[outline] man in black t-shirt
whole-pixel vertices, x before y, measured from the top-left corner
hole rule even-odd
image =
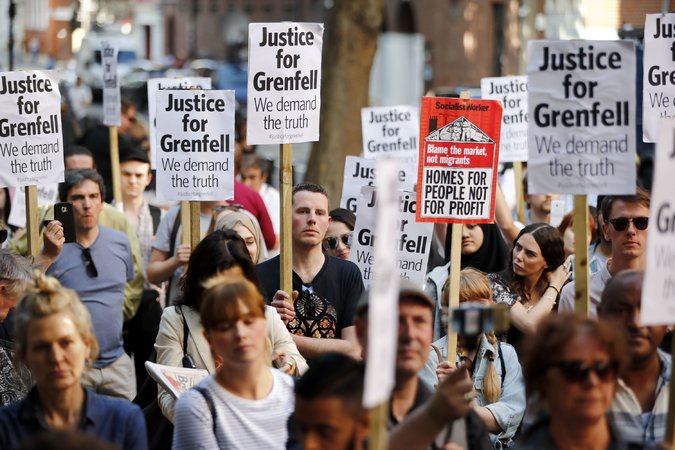
[[[357,302],[364,290],[361,274],[356,264],[323,254],[322,243],[330,221],[328,197],[325,190],[317,184],[304,183],[294,187],[292,201],[293,294],[293,304],[289,294],[280,290],[280,256],[257,265],[258,276],[265,292],[292,334],[298,348],[303,356],[310,358],[329,351],[345,353],[358,357],[360,352],[352,322]]]

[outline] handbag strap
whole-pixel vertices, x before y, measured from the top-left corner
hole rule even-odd
[[[189,355],[188,354],[187,347],[188,341],[188,337],[190,332],[189,329],[186,319],[182,310],[182,305],[177,305],[176,308],[178,310],[182,317],[183,327],[183,351],[184,357]]]

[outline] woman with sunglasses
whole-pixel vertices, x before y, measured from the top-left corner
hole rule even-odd
[[[325,237],[323,241],[324,250],[328,255],[340,258],[344,260],[349,259],[351,248],[352,236],[355,226],[356,216],[349,210],[342,208],[336,208],[329,212],[331,220]]]
[[[617,387],[619,369],[625,363],[621,339],[611,327],[604,323],[571,314],[552,315],[541,323],[526,354],[523,366],[527,393],[532,405],[539,407],[540,414],[536,421],[524,431],[515,447],[519,450],[555,449],[559,450],[582,449],[624,450],[642,447],[627,444],[613,425],[607,413]]]
[[[506,268],[502,272],[487,274],[493,289],[493,300],[497,303],[505,303],[509,308],[511,327],[508,333],[507,340],[521,355],[523,336],[533,333],[541,320],[551,313],[557,302],[561,289],[570,276],[571,262],[564,257],[564,243],[556,228],[544,223],[534,223],[523,228],[514,241]]]

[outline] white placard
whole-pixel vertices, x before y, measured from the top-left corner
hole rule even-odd
[[[14,191],[14,195],[12,201],[12,206],[8,220],[8,224],[14,226],[21,228],[26,228],[25,190],[23,188],[19,188]],[[54,203],[58,196],[58,184],[52,184],[50,185],[42,185],[37,187],[37,201],[38,207],[48,206]]]
[[[150,160],[152,169],[156,167],[157,142],[156,141],[156,92],[160,90],[203,89],[211,89],[211,79],[208,77],[187,77],[183,78],[159,78],[149,79],[147,83],[148,91],[148,114],[150,141]]]
[[[675,119],[675,48],[673,36],[673,30],[675,26],[675,14],[671,13],[667,14],[657,13],[659,14],[647,14],[644,29],[643,97],[643,142],[655,142],[657,135],[657,128],[660,118]]]
[[[528,192],[533,194],[554,193],[579,194],[633,194],[635,190],[635,45],[628,41],[529,41],[528,46],[528,99],[529,117]]]
[[[249,56],[247,122],[247,143],[252,144],[275,144],[319,141],[319,127],[321,75],[321,62],[323,23],[303,23],[281,22],[279,23],[249,23]]]
[[[398,190],[397,183],[398,202],[397,213],[387,218],[388,222],[396,222],[398,234],[394,240],[387,243],[396,251],[397,268],[401,278],[406,278],[419,285],[423,286],[433,230],[433,223],[416,222],[415,215],[417,206],[415,192]],[[360,267],[365,287],[369,287],[374,277],[374,243],[383,239],[376,233],[376,207],[379,203],[374,186],[364,186],[358,201],[358,213],[352,241],[352,245],[349,259]]]
[[[655,169],[651,195],[649,227],[649,233],[647,244],[645,276],[642,291],[641,320],[644,325],[670,325],[675,324],[675,199],[673,195],[675,184],[675,123],[668,120],[662,120],[659,126],[659,133],[656,149]]]
[[[363,402],[364,407],[369,409],[388,401],[394,387],[398,329],[398,297],[399,283],[397,275],[396,251],[390,243],[396,240],[399,234],[396,225],[398,215],[399,203],[397,172],[397,161],[393,159],[386,159],[378,162],[377,169],[376,186],[378,202],[376,209],[376,232],[380,239],[374,246],[375,272],[376,277],[369,295],[368,314],[368,341]]]
[[[528,125],[527,86],[527,76],[509,76],[505,77],[481,78],[481,94],[483,99],[496,100],[500,101],[503,109],[499,155],[499,162],[527,161],[528,151],[527,129]]]
[[[118,46],[115,41],[101,41],[102,68],[103,70],[103,124],[109,126],[119,126],[121,123],[121,97],[117,66]]]
[[[161,90],[156,92],[157,110],[157,140],[158,144],[157,165],[157,194],[161,200],[177,200],[212,201],[232,199],[234,191],[234,120],[235,108],[234,91],[210,90]]]
[[[18,187],[30,185],[47,185],[64,181],[64,172],[63,144],[61,128],[61,98],[58,87],[58,79],[53,71],[15,71],[0,73],[0,187]]]
[[[376,160],[362,158],[354,156],[347,156],[345,160],[345,164],[342,194],[340,206],[357,214],[358,199],[360,195],[362,187],[371,185],[375,182],[376,164]],[[409,162],[401,161],[397,169],[398,189],[409,190],[414,190],[414,186],[416,181],[416,164]]]
[[[363,145],[363,154],[365,158],[377,159],[385,157],[397,157],[412,161],[416,164],[419,148],[419,113],[418,108],[410,106],[387,106],[383,107],[362,108],[361,113]]]

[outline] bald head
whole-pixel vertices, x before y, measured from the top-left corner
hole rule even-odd
[[[601,302],[598,308],[598,315],[602,317],[608,312],[622,305],[627,306],[629,305],[634,308],[640,308],[642,286],[644,279],[644,272],[639,270],[629,269],[620,272],[610,279],[605,288],[602,295]]]

